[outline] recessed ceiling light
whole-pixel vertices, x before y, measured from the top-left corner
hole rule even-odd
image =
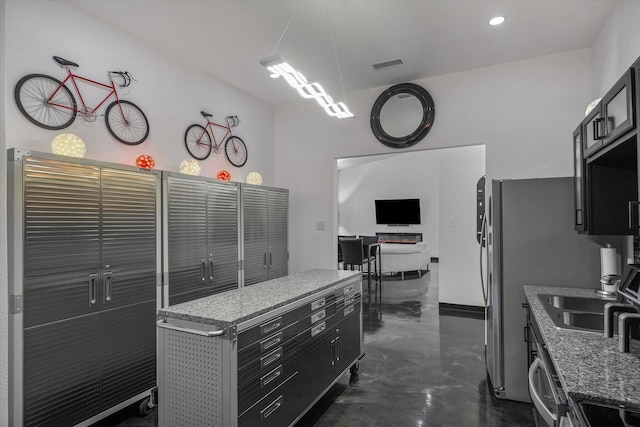
[[[496,16],[489,21],[489,25],[496,26],[502,24],[505,20],[506,19],[502,16]]]

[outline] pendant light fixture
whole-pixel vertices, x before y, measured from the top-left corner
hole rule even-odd
[[[297,12],[300,2],[299,1],[292,15],[284,29],[270,57],[264,58],[260,60],[260,64],[269,70],[272,78],[277,78],[282,77],[304,98],[311,98],[316,100],[329,116],[340,118],[349,118],[354,117],[344,102],[335,102],[331,97],[318,82],[309,82],[302,73],[275,54],[280,43]],[[344,86],[331,25],[328,6],[325,0],[325,5],[329,19],[329,25],[334,52],[343,93],[343,97],[345,97]]]

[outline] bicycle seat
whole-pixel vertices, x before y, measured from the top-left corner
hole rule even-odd
[[[76,63],[57,56],[53,56],[53,59],[61,65],[64,66],[69,66],[78,67],[80,66]]]
[[[201,111],[201,113],[203,116],[204,117],[212,117],[213,115],[204,111]]]

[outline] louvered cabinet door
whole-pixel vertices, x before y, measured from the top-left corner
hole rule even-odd
[[[156,256],[157,233],[156,214],[158,177],[153,173],[103,168],[102,173],[102,296],[103,309],[122,306],[156,299],[156,276],[158,270]]]
[[[222,183],[208,183],[207,188],[207,230],[208,252],[208,268],[207,273],[211,294],[238,288],[238,184]]]
[[[140,303],[103,311],[101,324],[102,348],[102,411],[106,410],[155,386],[156,376],[156,304],[153,300]]]
[[[77,424],[101,412],[100,397],[101,365],[100,354],[102,346],[100,331],[101,324],[100,313],[95,313],[24,330],[24,377],[23,381],[24,391],[24,425],[28,427],[33,426],[69,426]]]
[[[25,158],[23,163],[24,197],[24,324],[27,328],[75,316],[87,314],[99,310],[101,291],[100,284],[100,169],[94,166],[34,158]]]
[[[284,190],[270,190],[268,197],[268,233],[269,255],[269,279],[285,276],[288,274],[288,191]]]
[[[168,177],[167,181],[167,214],[166,218],[168,231],[168,279],[169,305],[175,304],[199,298],[207,294],[206,272],[207,268],[207,223],[206,182]]]
[[[268,279],[268,261],[267,257],[268,247],[268,201],[266,192],[263,189],[250,187],[244,187],[242,204],[243,210],[244,250],[244,285],[251,285]]]

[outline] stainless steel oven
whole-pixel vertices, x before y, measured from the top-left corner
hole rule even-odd
[[[571,419],[571,411],[568,401],[540,334],[539,329],[534,319],[529,317],[529,325],[532,355],[528,373],[528,386],[533,408],[534,417],[537,427],[573,427],[574,424]]]

